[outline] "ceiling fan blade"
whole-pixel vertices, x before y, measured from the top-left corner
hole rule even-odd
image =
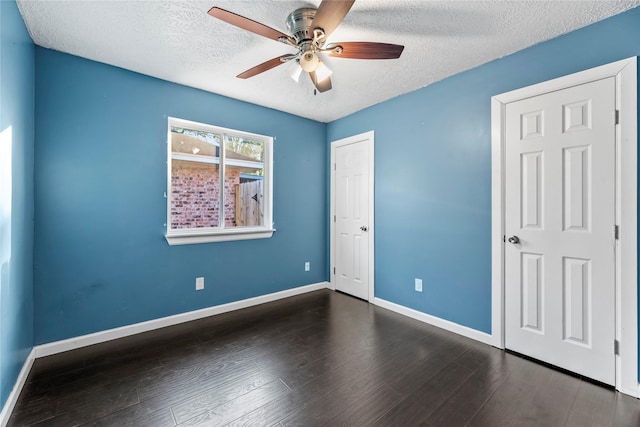
[[[342,21],[351,8],[355,1],[356,0],[349,0],[345,1],[341,0],[323,0],[318,8],[311,26],[311,29],[320,28],[324,29],[325,37],[328,37]]]
[[[288,37],[287,35],[279,31],[265,25],[229,11],[217,7],[213,7],[207,12],[211,16],[243,29],[265,37],[273,40],[278,41],[279,37]]]
[[[238,75],[237,74],[237,78],[246,79],[254,76],[271,69],[284,63],[281,58],[287,58],[291,55],[286,55],[284,56],[280,56],[269,60],[251,68]]]
[[[318,82],[315,70],[309,73],[309,74],[314,85],[318,90],[321,93],[329,90],[332,89],[332,86],[330,77],[326,77],[323,81]]]
[[[399,58],[405,46],[393,44],[370,42],[344,42],[342,43],[333,43],[326,48],[331,49],[337,46],[341,46],[343,48],[342,53],[326,52],[327,55],[340,58],[365,59],[395,59]]]

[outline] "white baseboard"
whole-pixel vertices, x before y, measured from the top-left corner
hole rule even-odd
[[[266,303],[293,296],[327,288],[328,282],[321,282],[243,300],[206,308],[143,322],[112,329],[68,339],[45,344],[34,347],[35,357],[39,358],[95,344],[129,336],[157,329],[203,318],[249,307]]]
[[[27,357],[19,374],[15,384],[4,405],[0,414],[0,427],[5,427],[8,423],[10,417],[20,394],[26,382],[29,373],[33,365],[35,358],[35,352],[33,348]]]
[[[486,344],[491,345],[492,335],[449,321],[397,304],[378,298],[374,298],[373,303],[376,305],[425,323],[429,324],[454,333],[467,337]]]
[[[616,389],[617,391],[621,393],[637,399],[640,398],[640,383],[637,383],[637,387],[635,389],[622,387]]]

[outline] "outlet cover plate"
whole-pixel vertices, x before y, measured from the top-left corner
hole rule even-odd
[[[305,262],[305,271],[310,271],[310,262]]]
[[[203,290],[204,288],[204,277],[200,277],[196,278],[196,290]]]
[[[422,292],[423,291],[422,280],[417,278],[415,280],[415,291],[420,292]]]

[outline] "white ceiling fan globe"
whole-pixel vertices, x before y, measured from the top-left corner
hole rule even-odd
[[[319,58],[315,53],[311,51],[307,51],[300,56],[299,62],[302,69],[307,72],[311,72],[315,71],[318,66],[319,62]]]

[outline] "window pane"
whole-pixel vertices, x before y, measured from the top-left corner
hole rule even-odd
[[[252,227],[264,225],[264,196],[263,192],[264,160],[265,151],[263,142],[234,137],[225,135],[224,141],[225,147],[225,227]]]
[[[171,229],[187,229],[219,227],[219,157],[221,136],[216,134],[180,128],[171,127],[172,168],[171,173]]]
[[[219,157],[220,144],[221,140],[221,136],[214,133],[175,127],[171,126],[171,133],[172,152],[176,153],[201,156],[214,157]]]

